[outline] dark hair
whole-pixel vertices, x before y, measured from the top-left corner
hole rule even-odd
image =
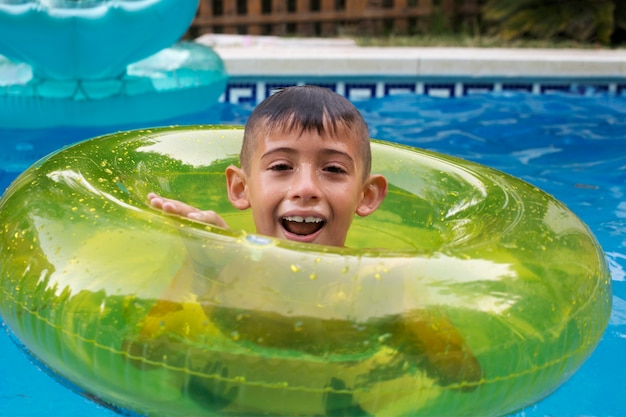
[[[346,98],[326,88],[314,86],[295,86],[282,89],[264,100],[253,111],[246,124],[240,158],[240,162],[244,170],[248,170],[255,140],[261,134],[271,134],[277,132],[289,132],[296,131],[305,132],[316,131],[320,136],[327,135],[336,137],[343,133],[353,135],[361,141],[361,156],[363,164],[365,177],[369,176],[371,168],[371,154],[368,127],[358,109]]]

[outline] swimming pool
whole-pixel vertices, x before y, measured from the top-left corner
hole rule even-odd
[[[622,394],[626,379],[621,353],[626,346],[626,272],[626,147],[623,135],[626,130],[626,97],[601,93],[576,96],[563,94],[536,95],[523,93],[504,92],[446,99],[410,94],[356,102],[370,125],[372,136],[456,155],[506,171],[538,186],[562,200],[590,226],[604,248],[611,266],[614,288],[614,305],[610,324],[598,348],[577,374],[554,394],[539,403],[519,412],[515,416],[605,416],[626,414],[626,400]],[[36,369],[3,332],[0,336],[0,369],[7,370],[0,381],[0,415],[16,415],[113,416],[113,412],[81,398]],[[62,146],[107,132],[99,129],[51,129],[47,130],[0,130],[3,146],[0,156],[0,186],[3,190],[17,174],[40,157]],[[240,105],[220,104],[206,113],[170,121],[174,123],[244,123],[253,105],[249,103]]]

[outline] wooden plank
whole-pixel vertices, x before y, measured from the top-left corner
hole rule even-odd
[[[197,16],[212,16],[213,14],[213,9],[212,0],[200,0],[199,3],[198,7]]]
[[[287,0],[272,0],[271,5],[271,14],[282,14],[287,13]],[[283,22],[272,25],[271,34],[277,36],[281,36],[287,34],[287,26],[285,22]]]
[[[360,19],[367,4],[367,0],[346,0],[346,4],[345,11],[346,15],[347,15],[354,19]]]
[[[246,9],[248,17],[259,22],[263,21],[261,6],[261,0],[245,0],[246,4]],[[252,24],[248,24],[247,27],[246,33],[252,35],[262,35],[262,25],[257,23]]]
[[[416,31],[423,33],[427,33],[430,28],[431,18],[434,10],[433,5],[433,0],[418,0],[418,6],[426,11],[423,16],[417,19],[416,26]]]
[[[283,18],[284,23],[297,23],[296,27],[296,31],[299,35],[304,36],[315,36],[315,27],[313,23],[309,20],[305,18],[301,20],[290,20]],[[296,0],[296,9],[294,13],[288,15],[301,16],[308,16],[311,12],[311,0]],[[276,16],[277,15],[281,16],[277,12]]]
[[[363,19],[366,23],[365,22],[366,35],[375,35],[382,34],[383,30],[383,23],[382,19],[368,18],[366,14],[370,13],[384,10],[384,0],[368,0],[366,7],[363,13]]]
[[[200,0],[199,3],[197,12],[196,17],[202,16],[203,17],[212,17],[213,13],[212,0]],[[202,35],[206,33],[212,33],[212,26],[199,26],[192,24],[187,32],[187,36],[194,38]]]
[[[337,27],[340,22],[334,19],[325,21],[321,22],[320,35],[326,37],[333,36],[337,34]],[[320,0],[320,13],[331,13],[335,12],[335,0]]]
[[[409,18],[398,18],[393,20],[393,33],[399,35],[403,35],[408,33],[409,23]],[[408,9],[408,0],[394,0],[393,5],[395,9]]]
[[[223,32],[227,34],[234,34],[238,33],[237,23],[233,23],[233,19],[234,20],[239,17],[237,14],[237,0],[222,0],[223,6],[223,16],[214,16],[212,20],[214,24],[218,24],[223,26]],[[248,16],[242,15],[243,18]]]

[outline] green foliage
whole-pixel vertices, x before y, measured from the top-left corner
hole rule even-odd
[[[604,44],[610,44],[614,33],[617,28],[626,29],[626,6],[622,0],[488,0],[483,8],[483,18],[493,33],[497,34],[506,40],[528,37],[543,39],[552,39],[563,37],[583,42],[598,42]]]

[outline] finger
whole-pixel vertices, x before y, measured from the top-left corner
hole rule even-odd
[[[220,216],[215,212],[211,210],[204,211],[196,211],[188,213],[187,217],[194,220],[224,228],[228,228],[228,226],[221,216]]]
[[[156,208],[161,209],[163,204],[165,200],[164,198],[152,192],[148,194],[148,198],[151,206],[155,207]]]
[[[196,208],[176,200],[164,199],[160,208],[165,212],[169,214],[174,214],[186,217],[191,213],[201,211]]]
[[[159,209],[168,214],[172,214],[179,215],[185,217],[190,213],[196,211],[200,211],[198,209],[176,200],[165,198],[154,194],[149,196],[151,206],[155,208]]]

